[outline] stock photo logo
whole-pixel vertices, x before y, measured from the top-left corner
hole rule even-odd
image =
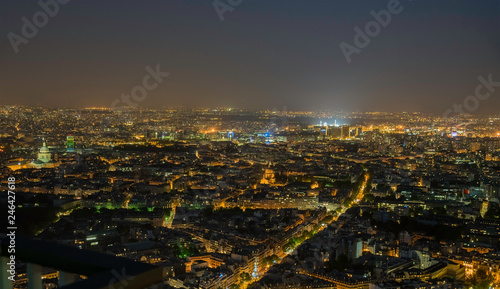
[[[473,95],[466,96],[461,104],[454,103],[452,108],[446,110],[443,114],[443,118],[447,118],[453,113],[461,115],[473,112],[479,108],[480,104],[480,100],[484,101],[490,98],[493,93],[494,95],[496,88],[500,86],[500,81],[493,81],[493,76],[491,73],[486,77],[481,75],[477,77],[479,83],[476,87]]]
[[[225,20],[224,15],[224,13],[229,12],[233,12],[237,6],[241,5],[243,1],[244,0],[215,0],[212,4],[218,16],[220,21],[222,22]]]
[[[55,17],[59,13],[61,6],[66,4],[70,2],[70,0],[41,0],[37,2],[41,9],[34,13],[30,19],[25,16],[24,15],[21,19],[22,24],[21,28],[20,35],[13,32],[9,32],[7,36],[12,47],[15,53],[19,53],[19,46],[22,44],[28,44],[30,40],[34,38],[38,34],[39,30],[47,25],[49,21],[49,19]]]
[[[353,29],[356,33],[353,40],[353,45],[346,42],[340,42],[340,48],[348,64],[352,63],[352,54],[360,54],[364,48],[365,48],[370,44],[372,39],[378,36],[381,32],[382,28],[386,28],[391,23],[393,15],[399,15],[404,9],[399,0],[390,0],[387,4],[387,9],[383,9],[377,12],[373,10],[370,13],[374,20],[367,22],[364,27],[364,31],[356,25]]]
[[[115,99],[111,104],[111,109],[114,110],[121,108],[132,107],[136,108],[138,105],[138,103],[143,101],[147,98],[148,92],[153,90],[157,88],[164,80],[164,78],[168,77],[170,73],[168,72],[161,71],[160,64],[157,64],[154,69],[148,66],[144,69],[149,73],[143,77],[142,81],[142,85],[138,85],[132,88],[129,94],[122,94],[120,98]],[[119,106],[120,103],[126,104],[122,106]]]
[[[126,280],[128,280],[135,277],[131,276],[130,276],[126,274],[126,268],[124,267],[123,266],[121,274],[115,269],[113,269],[111,273],[114,277],[110,280],[107,288],[110,289],[120,289],[127,288],[126,286],[130,283]]]

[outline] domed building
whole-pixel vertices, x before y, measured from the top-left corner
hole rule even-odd
[[[36,168],[50,168],[55,167],[59,164],[57,163],[52,161],[52,155],[46,145],[46,141],[44,140],[43,139],[43,144],[39,151],[37,160],[30,163],[31,167]]]
[[[262,184],[270,185],[276,183],[275,174],[271,167],[271,163],[268,163],[268,167],[265,170],[263,177],[260,182]]]
[[[51,154],[48,148],[47,148],[45,140],[44,139],[42,147],[39,152],[38,155],[38,161],[45,163],[47,163],[51,161]]]

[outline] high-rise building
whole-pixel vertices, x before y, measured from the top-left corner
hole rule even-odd
[[[68,136],[67,137],[67,142],[66,144],[67,148],[67,152],[75,152],[75,145],[74,136],[70,136],[72,135]]]
[[[360,136],[362,132],[362,127],[357,127],[356,130],[356,136]]]
[[[347,125],[343,125],[341,128],[341,139],[345,139],[350,138],[350,127]]]
[[[330,127],[329,130],[328,134],[333,138],[341,138],[341,128],[339,127]]]

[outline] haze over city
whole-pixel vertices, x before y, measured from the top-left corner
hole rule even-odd
[[[442,113],[454,103],[461,103],[478,85],[478,76],[491,74],[495,81],[500,81],[500,50],[499,19],[500,3],[494,0],[474,1],[400,1],[402,12],[392,15],[389,23],[348,63],[339,46],[343,42],[354,45],[355,27],[363,28],[374,18],[369,12],[387,9],[388,1],[235,1],[238,5],[228,10],[216,9],[211,1],[73,1],[63,5],[31,39],[18,45],[16,54],[7,35],[12,32],[22,37],[23,16],[32,22],[34,14],[42,8],[34,2],[0,1],[0,51],[0,95],[1,103],[76,108],[95,106],[108,107],[116,97],[127,93],[143,79],[146,67],[160,65],[162,70],[170,73],[168,79],[154,90],[150,91],[140,107],[188,106],[292,109],[347,111],[413,111]],[[500,103],[497,91],[485,104],[481,104],[475,112],[493,113]]]

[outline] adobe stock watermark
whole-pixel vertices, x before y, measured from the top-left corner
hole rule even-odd
[[[355,53],[360,54],[362,50],[360,49],[366,48],[370,43],[372,38],[374,38],[380,34],[381,30],[389,25],[392,19],[392,15],[397,15],[403,11],[403,7],[401,5],[399,0],[389,0],[387,5],[387,9],[384,9],[377,12],[373,10],[370,13],[374,20],[370,21],[365,24],[364,31],[357,26],[353,27],[356,34],[353,40],[354,45],[344,42],[340,42],[340,48],[349,65],[352,61],[351,55]]]
[[[142,84],[136,86],[132,88],[129,94],[122,94],[120,98],[115,99],[111,104],[111,110],[121,109],[129,107],[137,107],[139,102],[141,102],[145,100],[148,94],[148,91],[152,91],[158,87],[170,73],[161,71],[160,68],[160,64],[156,64],[155,70],[149,66],[145,68],[148,73],[144,76],[142,80]],[[120,103],[125,105],[119,106]]]
[[[224,13],[234,11],[236,7],[240,5],[243,1],[244,0],[214,0],[214,2],[212,3],[215,10],[221,22],[225,21],[224,20]]]
[[[23,23],[21,30],[21,36],[13,32],[8,32],[7,36],[13,49],[16,54],[19,53],[19,46],[22,44],[28,44],[30,39],[33,39],[38,33],[40,28],[42,28],[47,25],[49,21],[49,17],[53,18],[57,15],[60,10],[60,5],[64,5],[70,2],[70,0],[41,0],[37,2],[41,9],[33,14],[31,21],[26,17],[24,16],[20,19]]]
[[[122,270],[121,274],[115,269],[113,269],[111,273],[113,274],[114,278],[112,278],[108,284],[108,289],[117,289],[126,288],[127,284],[128,286],[128,281],[126,281],[132,277],[134,277],[126,274],[125,267],[123,267]],[[115,284],[116,286],[118,282],[120,284],[119,287],[115,287]]]
[[[465,114],[477,110],[480,104],[480,100],[486,100],[495,92],[496,88],[500,86],[500,81],[493,81],[493,75],[490,73],[486,78],[481,75],[477,77],[477,78],[480,83],[476,87],[473,95],[470,95],[464,98],[463,103],[461,104],[454,103],[452,108],[446,110],[443,114],[443,118],[447,118],[450,114],[454,113],[459,114]]]

